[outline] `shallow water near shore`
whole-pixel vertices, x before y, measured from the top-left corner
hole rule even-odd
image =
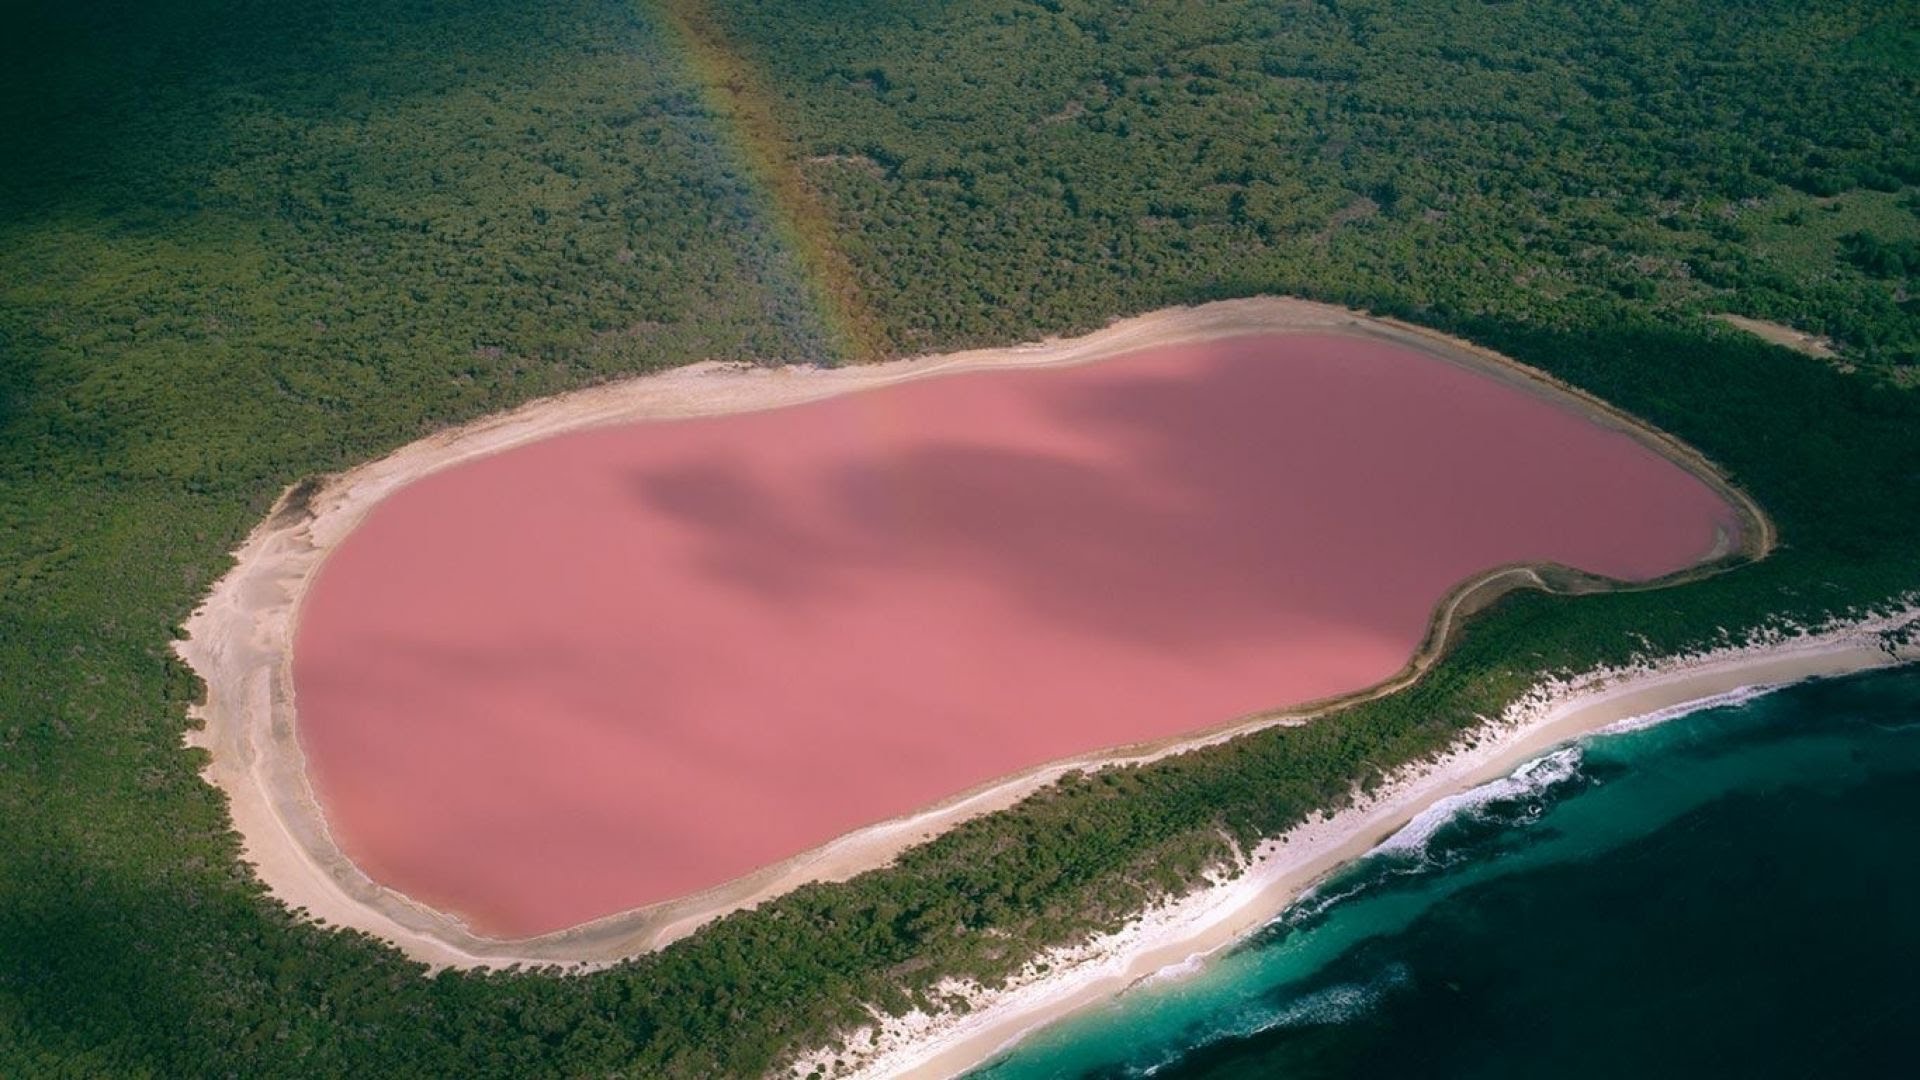
[[[1113,1002],[1042,1031],[974,1075],[984,1080],[1083,1077],[1229,1078],[1283,1076],[1893,1075],[1912,1065],[1911,1033],[1920,1022],[1920,987],[1910,974],[1920,957],[1920,864],[1911,855],[1920,827],[1920,670],[1908,669],[1804,685],[1646,725],[1624,724],[1536,758],[1508,777],[1438,805],[1232,951],[1145,982]]]

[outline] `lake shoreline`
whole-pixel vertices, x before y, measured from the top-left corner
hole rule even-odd
[[[1352,694],[1246,717],[1154,744],[1108,748],[1007,776],[900,818],[872,825],[713,889],[532,938],[505,941],[476,934],[459,919],[375,882],[343,853],[329,831],[297,738],[291,657],[302,601],[327,556],[381,500],[408,483],[455,465],[565,433],[642,420],[670,420],[781,408],[865,389],[968,371],[1073,366],[1158,346],[1264,333],[1319,332],[1390,340],[1569,404],[1597,423],[1624,431],[1708,483],[1740,516],[1739,536],[1701,565],[1635,588],[1674,584],[1765,555],[1775,544],[1772,521],[1707,459],[1674,438],[1542,373],[1458,339],[1338,307],[1268,296],[1160,311],[1120,321],[1087,336],[839,369],[769,368],[710,363],[629,379],[540,401],[433,435],[334,477],[296,484],[235,554],[235,564],[187,622],[177,651],[207,684],[207,701],[191,711],[201,725],[186,741],[211,753],[206,779],[226,793],[245,856],[274,895],[312,919],[373,934],[432,967],[601,966],[660,947],[731,911],[752,906],[808,882],[841,880],[886,864],[904,850],[973,817],[1008,807],[1072,770],[1149,761],[1280,724],[1302,723],[1330,709],[1397,691],[1414,682],[1442,653],[1462,618],[1516,587],[1575,593],[1619,586],[1552,566],[1501,566],[1460,584],[1436,608],[1428,633],[1400,673]]]

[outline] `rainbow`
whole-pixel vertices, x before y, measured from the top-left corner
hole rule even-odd
[[[668,31],[678,37],[705,104],[718,116],[753,182],[769,195],[776,238],[799,258],[805,288],[819,313],[835,355],[856,363],[884,358],[893,352],[892,344],[873,311],[865,303],[854,264],[833,240],[839,225],[821,194],[805,173],[803,162],[775,113],[772,96],[760,82],[753,66],[732,46],[704,0],[661,0],[659,7]]]

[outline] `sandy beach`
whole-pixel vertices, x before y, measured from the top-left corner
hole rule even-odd
[[[1142,980],[1178,975],[1270,921],[1314,884],[1374,848],[1436,802],[1506,775],[1555,746],[1633,718],[1690,711],[1730,697],[1920,660],[1920,644],[1891,648],[1882,633],[1920,622],[1920,606],[1805,631],[1771,633],[1752,643],[1542,683],[1481,733],[1474,744],[1404,771],[1370,798],[1326,818],[1310,821],[1256,850],[1243,872],[1148,912],[1120,931],[1040,958],[1004,989],[948,984],[946,994],[969,1002],[966,1011],[877,1018],[875,1024],[850,1034],[844,1045],[807,1054],[791,1067],[792,1076],[820,1073],[834,1078],[953,1077],[985,1064],[1037,1029],[1124,992]]]
[[[235,564],[188,622],[179,652],[208,685],[207,701],[193,712],[203,726],[187,738],[212,754],[206,777],[226,793],[245,854],[275,896],[319,921],[373,933],[432,966],[605,963],[671,942],[714,918],[815,880],[839,880],[888,862],[902,850],[968,818],[1010,805],[1070,769],[1148,760],[1275,724],[1304,722],[1329,706],[1402,688],[1430,665],[1461,616],[1513,587],[1588,589],[1607,585],[1555,568],[1501,566],[1462,584],[1439,606],[1425,641],[1399,674],[1357,695],[1246,717],[1159,744],[1116,748],[1053,763],[964,792],[920,812],[858,830],[826,845],[705,892],[533,938],[505,941],[475,934],[457,919],[377,884],[344,856],[328,831],[296,738],[290,657],[302,600],[326,556],[383,498],[407,484],[448,467],[560,434],[638,420],[685,418],[772,409],[884,385],[966,371],[1082,364],[1148,347],[1249,334],[1302,331],[1392,341],[1578,406],[1595,421],[1627,433],[1693,472],[1741,511],[1740,535],[1720,559],[1654,584],[1672,583],[1772,549],[1772,524],[1747,497],[1689,447],[1547,377],[1462,341],[1330,306],[1277,298],[1259,298],[1162,311],[1122,321],[1085,337],[834,370],[702,364],[562,395],[428,437],[344,474],[296,486],[235,553]]]

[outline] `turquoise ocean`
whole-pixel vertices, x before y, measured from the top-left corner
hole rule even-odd
[[[1290,1077],[1920,1077],[1920,669],[1908,668],[1733,698],[1681,716],[1596,734],[1532,760],[1507,778],[1448,801],[1301,899],[1265,929],[1191,970],[1150,979],[1109,1003],[1042,1030],[975,1074],[980,1080],[1153,1077],[1169,1080]]]

